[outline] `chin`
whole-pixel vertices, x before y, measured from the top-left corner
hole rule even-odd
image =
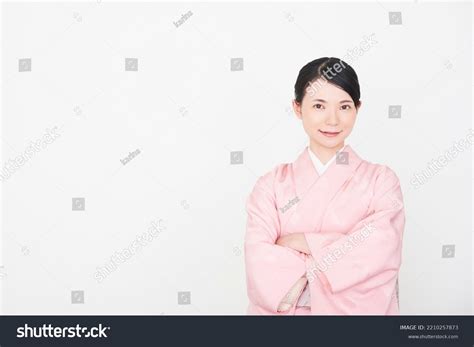
[[[343,143],[344,139],[333,138],[333,139],[324,138],[322,139],[316,139],[313,141],[317,143],[320,145],[328,148],[332,148],[337,146]]]

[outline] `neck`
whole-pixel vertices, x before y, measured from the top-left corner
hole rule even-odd
[[[323,164],[326,164],[340,149],[344,147],[344,142],[341,143],[336,146],[331,148],[322,146],[320,144],[310,141],[310,149],[318,158]]]

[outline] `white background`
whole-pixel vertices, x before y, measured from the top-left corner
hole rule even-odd
[[[58,127],[60,136],[2,182],[2,247],[1,274],[3,314],[245,314],[247,303],[243,249],[246,216],[243,204],[257,178],[279,163],[293,161],[308,142],[301,125],[290,110],[293,88],[299,69],[309,61],[326,55],[343,58],[373,32],[378,43],[350,62],[360,78],[362,107],[349,142],[362,158],[390,166],[401,179],[407,217],[400,280],[401,314],[472,314],[472,151],[469,147],[417,190],[411,183],[412,178],[469,133],[472,116],[472,11],[470,3],[376,2],[357,3],[111,3],[102,1],[85,3],[4,3],[2,10],[2,165],[24,152],[30,142],[42,137],[48,128]],[[126,247],[155,220],[165,220],[166,229],[98,284],[94,276],[98,267],[104,266],[114,253]],[[388,118],[388,105],[402,105],[401,119]],[[389,11],[402,11],[402,25],[389,25]],[[230,165],[230,151],[243,151],[243,165]],[[73,197],[85,197],[85,211],[71,211]],[[243,71],[230,71],[230,58],[244,58]],[[455,258],[442,258],[442,245],[455,244]],[[84,304],[71,304],[71,291],[84,290]],[[19,59],[32,58],[32,71],[18,72]],[[125,58],[138,58],[138,71],[125,71]],[[190,292],[191,304],[179,305],[177,295],[179,291]],[[138,148],[141,153],[125,165],[119,161]],[[193,15],[177,28],[174,24],[189,10]]]

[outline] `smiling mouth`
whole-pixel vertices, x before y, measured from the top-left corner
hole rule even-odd
[[[320,130],[319,130],[322,134],[328,137],[332,137],[336,136],[343,131],[335,132],[328,132]]]

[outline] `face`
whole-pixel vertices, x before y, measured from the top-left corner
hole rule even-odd
[[[293,108],[298,118],[302,120],[303,126],[305,131],[308,135],[313,146],[321,147],[329,149],[339,149],[344,145],[344,141],[352,131],[358,110],[356,107],[349,94],[342,89],[330,83],[325,83],[320,80],[312,83],[312,87],[308,87],[300,105],[293,99]]]

